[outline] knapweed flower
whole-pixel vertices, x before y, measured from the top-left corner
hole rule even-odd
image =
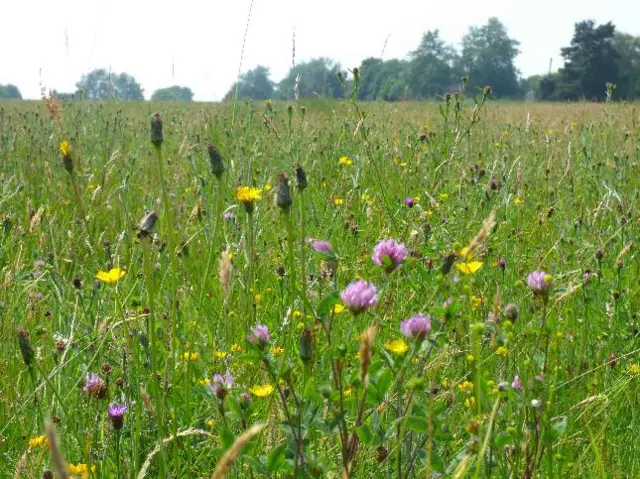
[[[111,269],[107,272],[99,271],[96,276],[97,279],[108,284],[114,284],[118,282],[126,273],[126,271],[118,267],[116,267]]]
[[[378,301],[377,288],[373,285],[361,279],[351,283],[342,291],[341,296],[342,301],[349,310],[355,315],[357,315],[363,312],[368,308],[376,306]]]
[[[401,323],[400,328],[402,333],[405,337],[421,341],[428,335],[431,329],[431,325],[430,316],[420,313]]]
[[[511,384],[512,389],[518,391],[522,390],[522,384],[518,375],[516,375],[513,380]]]
[[[407,344],[402,338],[394,340],[389,341],[384,344],[385,349],[395,354],[399,354],[400,355],[405,353],[409,350],[409,346]]]
[[[321,240],[309,239],[308,242],[313,249],[319,253],[324,253],[328,254],[333,253],[333,248],[330,242],[325,240]]]
[[[262,190],[259,188],[250,187],[246,186],[242,186],[236,189],[236,199],[242,203],[246,209],[247,213],[251,214],[254,210],[254,202],[262,200]]]
[[[527,275],[527,283],[528,287],[532,290],[535,295],[540,296],[544,299],[547,299],[551,288],[552,288],[552,277],[545,272],[541,270],[537,270]]]
[[[97,399],[104,398],[107,393],[107,387],[106,383],[99,375],[95,373],[91,373],[86,376],[85,382],[85,386],[83,387],[83,391],[93,397]]]
[[[276,192],[275,201],[276,205],[284,211],[289,211],[292,204],[292,200],[290,190],[288,179],[285,173],[280,173],[278,176],[278,182]]]
[[[257,385],[252,388],[249,389],[249,392],[255,396],[260,398],[265,397],[271,395],[274,389],[272,385],[270,384],[267,384],[263,385]]]
[[[518,305],[514,303],[508,303],[505,307],[504,312],[505,316],[513,323],[514,322],[518,319],[520,313]]]
[[[338,161],[340,165],[346,166],[350,166],[352,165],[352,161],[349,157],[345,156],[342,156]]]
[[[128,410],[128,406],[113,403],[108,406],[108,417],[114,429],[119,430],[123,428],[124,422],[124,413]]]
[[[251,328],[249,333],[247,335],[247,340],[251,343],[258,346],[262,347],[270,342],[270,335],[268,327],[266,325],[258,324],[256,326]]]
[[[414,198],[410,197],[407,197],[404,202],[405,204],[408,208],[412,208],[414,206],[415,202],[414,203]]]
[[[224,375],[218,374],[214,375],[213,379],[208,385],[209,390],[214,394],[220,399],[224,399],[224,398],[232,387],[234,383],[234,379],[228,370]]]
[[[375,247],[372,257],[374,263],[384,267],[384,268],[387,273],[391,272],[402,265],[408,254],[408,251],[404,244],[397,243],[394,239],[381,240]]]
[[[43,435],[35,437],[29,439],[28,444],[30,448],[34,448],[45,447],[49,445],[48,439],[46,435]]]

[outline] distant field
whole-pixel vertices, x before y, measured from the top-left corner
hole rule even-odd
[[[384,104],[329,101],[220,104],[2,102],[0,110],[0,477],[42,477],[46,470],[78,477],[307,477],[571,477],[640,477],[640,260],[640,117],[637,104],[549,104],[458,101],[454,96],[449,102]],[[151,135],[153,113],[161,113],[162,136],[157,118]]]

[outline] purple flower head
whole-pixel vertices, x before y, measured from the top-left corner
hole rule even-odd
[[[381,240],[375,247],[372,257],[374,263],[384,267],[388,274],[400,266],[406,258],[408,253],[407,249],[404,244],[398,243],[393,239]]]
[[[249,333],[247,335],[247,340],[254,345],[263,346],[269,343],[270,339],[270,335],[268,327],[266,325],[258,324],[255,327],[251,328]]]
[[[106,383],[99,375],[95,373],[91,373],[86,376],[85,382],[85,386],[83,387],[83,391],[93,397],[97,399],[104,398],[107,394],[107,387]]]
[[[590,281],[593,275],[593,272],[590,270],[588,269],[584,271],[583,278],[583,283],[586,283]]]
[[[240,405],[244,407],[246,407],[250,405],[251,401],[251,397],[249,393],[245,391],[246,392],[241,393],[240,396]]]
[[[541,270],[536,270],[528,275],[527,280],[527,285],[533,292],[536,295],[542,296],[543,298],[547,298],[549,294],[552,284],[551,276],[545,272]]]
[[[414,206],[415,202],[414,203],[414,198],[410,197],[407,197],[404,202],[405,204],[408,208],[412,208]]]
[[[208,388],[220,399],[224,399],[224,398],[232,387],[234,383],[234,379],[228,370],[224,375],[217,374],[213,376],[213,380],[209,383]]]
[[[520,381],[520,379],[518,375],[515,375],[513,381],[511,385],[512,389],[518,391],[522,390],[522,385]]]
[[[368,308],[376,306],[378,301],[377,288],[373,285],[361,279],[349,284],[341,293],[341,298],[343,302],[352,313],[352,314],[357,315],[363,312]]]
[[[113,403],[108,406],[108,417],[112,424],[115,430],[119,430],[123,428],[124,422],[124,413],[128,410],[128,406]]]
[[[507,264],[506,258],[505,257],[501,257],[498,262],[498,264],[499,268],[504,270],[506,268]]]
[[[333,252],[332,246],[330,242],[325,240],[317,240],[311,239],[307,241],[316,252],[321,253],[325,253],[329,254]]]
[[[430,316],[420,313],[407,320],[401,322],[400,328],[403,335],[408,338],[422,340],[428,335],[431,329],[431,325]]]
[[[226,222],[234,221],[235,217],[232,212],[228,211],[226,211],[223,215],[223,220]]]

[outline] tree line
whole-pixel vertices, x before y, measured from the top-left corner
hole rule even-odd
[[[613,94],[620,99],[640,98],[640,37],[618,32],[611,22],[598,26],[592,19],[576,23],[570,45],[560,50],[564,63],[559,71],[523,78],[513,63],[519,53],[519,42],[508,35],[506,28],[499,19],[492,17],[483,26],[471,26],[463,37],[459,49],[441,39],[438,29],[424,32],[418,46],[403,59],[366,58],[361,63],[357,94],[359,100],[375,100],[394,101],[431,98],[459,90],[461,77],[468,79],[467,88],[475,89],[490,85],[494,97],[512,99],[525,97],[538,100],[559,101],[584,99],[600,101]],[[242,74],[223,98],[226,102],[235,98],[252,100],[310,98],[342,98],[354,92],[353,80],[340,64],[322,56],[294,66],[279,83],[272,81],[268,67],[260,65]],[[115,74],[104,69],[98,69],[82,76],[74,93],[53,93],[62,99],[81,98],[92,100],[144,100],[143,89],[135,79],[126,73]],[[150,100],[165,101],[192,101],[193,93],[189,88],[177,85],[155,90]],[[0,98],[21,98],[19,90],[13,85],[0,85]]]

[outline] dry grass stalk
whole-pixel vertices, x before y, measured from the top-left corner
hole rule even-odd
[[[467,248],[466,256],[471,257],[475,250],[481,247],[484,243],[490,232],[496,224],[495,215],[496,217],[495,210],[490,213],[490,214],[483,222],[482,226],[480,230],[475,236],[470,243]]]
[[[243,432],[225,453],[220,460],[211,477],[213,479],[223,479],[228,471],[234,464],[242,450],[250,440],[262,430],[265,425],[264,423],[258,423]]]

